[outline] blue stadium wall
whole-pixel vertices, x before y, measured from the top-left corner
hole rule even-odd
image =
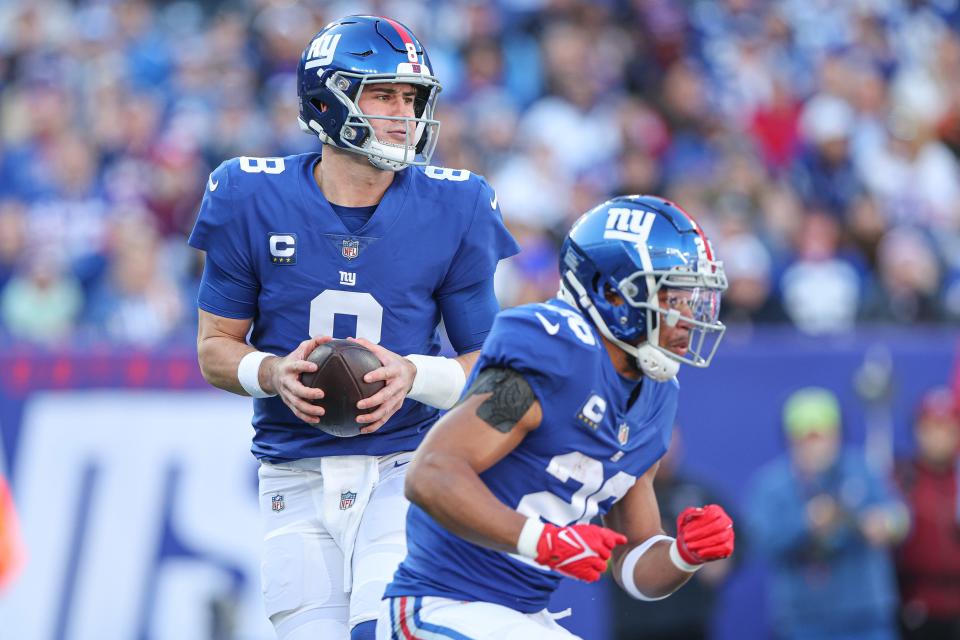
[[[30,560],[14,585],[0,596],[0,614],[5,634],[24,640],[165,638],[190,639],[257,639],[274,637],[263,616],[259,592],[259,523],[257,519],[256,465],[249,453],[249,401],[207,389],[199,375],[191,347],[183,346],[146,353],[115,348],[81,348],[52,352],[11,345],[0,354],[0,427],[4,466],[12,485]],[[708,371],[683,370],[679,424],[685,436],[681,470],[711,485],[737,513],[752,472],[784,450],[778,417],[783,400],[794,388],[815,383],[835,389],[841,399],[846,425],[844,439],[855,446],[864,444],[868,412],[855,393],[853,378],[869,349],[881,345],[892,355],[895,388],[891,407],[895,452],[903,454],[913,449],[908,424],[916,401],[926,388],[947,382],[954,364],[958,332],[943,330],[869,331],[841,338],[812,339],[781,330],[728,335],[713,366]],[[763,570],[747,553],[724,589],[714,624],[715,638],[769,638],[764,615]],[[561,622],[586,639],[609,638],[608,590],[616,587],[606,578],[600,585],[567,584],[556,596],[551,609],[573,608],[573,615]]]

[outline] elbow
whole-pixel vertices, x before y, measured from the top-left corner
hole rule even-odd
[[[198,340],[197,347],[198,364],[201,374],[206,382],[215,386],[213,369],[211,365],[210,349],[206,343],[206,341]]]
[[[411,464],[405,477],[404,488],[405,497],[412,503],[428,511],[438,489],[442,484],[443,473],[442,468],[442,456],[435,453],[428,453],[417,456]]]

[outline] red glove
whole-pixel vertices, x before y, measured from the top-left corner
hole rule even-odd
[[[626,537],[610,529],[590,524],[577,524],[560,528],[547,522],[538,540],[536,562],[546,566],[564,575],[588,582],[597,581],[605,570],[613,548],[618,545],[626,543]]]
[[[732,520],[720,505],[711,504],[701,508],[687,508],[678,516],[677,525],[676,547],[681,559],[689,565],[699,565],[709,561],[728,558],[733,553],[735,537]]]

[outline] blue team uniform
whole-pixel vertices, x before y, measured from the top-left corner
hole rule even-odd
[[[206,252],[208,262],[198,303],[207,312],[229,318],[254,318],[249,342],[259,350],[284,356],[309,337],[328,333],[336,338],[364,337],[402,355],[414,353],[436,355],[440,350],[440,299],[492,277],[499,259],[515,254],[519,248],[504,226],[494,193],[483,178],[464,171],[418,166],[399,171],[369,221],[352,233],[331,208],[312,175],[320,153],[309,153],[281,158],[238,158],[225,162],[211,174],[189,245]],[[299,420],[279,397],[255,399],[253,453],[269,462],[335,455],[379,455],[415,449],[439,410],[409,399],[375,435],[343,439],[330,436]],[[460,333],[479,337],[475,343],[452,341],[460,353],[480,348],[486,327]]]
[[[648,379],[639,382],[622,377],[615,369],[593,325],[569,304],[555,298],[547,303],[527,305],[502,312],[495,321],[467,387],[484,367],[506,367],[521,373],[533,389],[543,411],[542,423],[512,452],[480,476],[498,500],[528,516],[537,515],[560,527],[602,516],[667,450],[675,417],[679,386],[675,378],[661,383]],[[561,576],[522,557],[482,548],[450,533],[416,505],[411,505],[407,517],[408,551],[384,596],[433,596],[457,600],[492,602],[529,614],[544,609]]]

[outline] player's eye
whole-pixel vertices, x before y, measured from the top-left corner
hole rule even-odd
[[[689,306],[691,302],[690,298],[686,296],[672,295],[666,297],[665,303],[668,308],[678,310]]]

